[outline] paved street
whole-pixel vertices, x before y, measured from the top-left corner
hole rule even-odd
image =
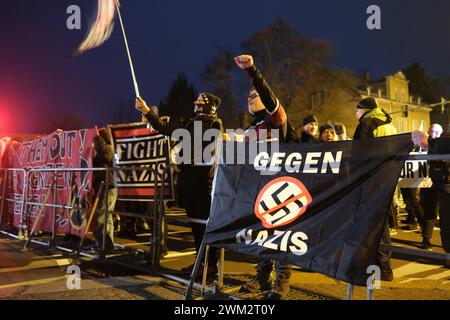
[[[57,249],[51,249],[34,243],[31,251],[22,252],[24,242],[2,235],[0,238],[0,299],[26,300],[33,299],[90,300],[177,300],[182,299],[186,286],[176,281],[174,277],[187,279],[188,274],[181,274],[178,270],[194,262],[193,240],[186,222],[171,222],[169,226],[168,253],[161,262],[161,273],[172,276],[172,280],[160,275],[151,274],[100,262],[89,258],[83,258],[81,262],[81,290],[69,290],[67,286],[68,273],[67,269],[72,263],[71,256]],[[374,292],[374,299],[405,300],[450,300],[450,269],[419,260],[400,260],[394,254],[393,265],[395,278],[394,282],[382,282],[381,289]],[[339,299],[345,298],[347,288],[346,284],[318,274],[305,272],[295,267],[291,283],[293,289],[288,299],[302,300]],[[235,294],[237,288],[250,278],[256,262],[253,258],[227,252],[225,256],[225,289],[230,290]],[[421,240],[419,232],[399,229],[398,234],[393,236],[393,244],[405,247],[416,247]],[[141,234],[133,239],[116,238],[117,242],[128,247],[145,251],[148,245],[148,234]],[[434,252],[441,252],[439,231],[436,227],[432,241],[435,245]],[[366,299],[366,288],[356,287],[353,299]],[[168,214],[183,215],[182,211],[173,210]],[[240,296],[242,298],[257,299],[261,296]],[[124,262],[128,258],[121,258]]]

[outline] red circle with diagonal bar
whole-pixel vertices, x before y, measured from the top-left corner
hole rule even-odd
[[[295,178],[286,176],[274,179],[267,183],[259,193],[255,203],[254,210],[256,216],[261,220],[264,227],[271,229],[289,224],[298,218],[306,212],[307,208],[312,203],[312,198],[309,192],[302,182]]]

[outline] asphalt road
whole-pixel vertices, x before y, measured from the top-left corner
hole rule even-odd
[[[22,252],[24,242],[4,235],[0,236],[0,299],[15,300],[182,300],[186,288],[185,284],[174,281],[183,278],[187,280],[189,275],[180,273],[180,269],[194,262],[193,239],[186,222],[170,222],[168,230],[168,252],[161,261],[160,273],[148,273],[85,257],[80,262],[80,289],[73,288],[75,282],[72,274],[67,272],[69,266],[73,265],[72,256],[65,252],[36,244],[32,245],[32,251]],[[450,300],[450,269],[418,259],[405,260],[394,257],[392,260],[395,278],[394,282],[381,282],[381,289],[374,292],[374,300]],[[289,300],[306,300],[345,299],[347,284],[318,274],[305,272],[298,268],[293,271]],[[253,258],[227,252],[225,256],[225,289],[237,295],[236,290],[252,276],[256,262]],[[421,239],[420,234],[416,231],[399,229],[398,234],[393,236],[393,244],[410,248],[417,247]],[[132,238],[116,238],[116,242],[134,250],[148,251],[149,234],[144,233]],[[126,261],[145,268],[145,260],[139,255],[122,254],[108,257],[109,260]],[[366,288],[355,287],[353,299],[366,299]],[[440,237],[437,229],[432,240],[435,245],[434,251],[443,251],[439,245]],[[244,299],[261,299],[263,295],[241,296]],[[183,216],[182,210],[173,210],[168,214]],[[200,296],[197,289],[193,297]]]

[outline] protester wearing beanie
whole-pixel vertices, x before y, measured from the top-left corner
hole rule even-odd
[[[359,101],[356,105],[356,116],[359,121],[359,123],[355,131],[354,138],[355,140],[362,139],[374,138],[384,136],[392,135],[397,133],[396,129],[392,125],[392,118],[387,112],[382,109],[378,107],[377,101],[372,97],[368,97]]]
[[[317,137],[318,129],[318,122],[317,118],[313,115],[307,115],[303,120],[303,130],[301,134],[301,142],[308,143],[314,142],[318,141]]]
[[[215,167],[210,162],[214,155],[215,150],[210,148],[211,141],[202,141],[201,137],[203,137],[206,131],[210,129],[217,129],[212,131],[214,134],[213,140],[217,141],[223,132],[223,127],[221,119],[217,117],[216,113],[220,103],[220,98],[210,93],[201,92],[194,103],[194,108],[195,114],[186,124],[178,120],[167,122],[163,122],[159,116],[149,108],[144,100],[140,97],[136,98],[136,108],[143,113],[152,127],[160,133],[170,137],[175,130],[182,128],[189,132],[187,144],[191,147],[190,153],[190,158],[184,159],[182,164],[178,165],[180,171],[177,186],[180,206],[185,208],[187,216],[192,219],[208,220],[209,216],[211,204],[211,190]],[[205,230],[206,225],[191,220],[190,224],[194,238],[194,244],[198,254]],[[212,277],[217,274],[218,248],[211,248],[209,252],[207,276]],[[197,154],[193,148],[198,145],[202,146],[199,158]],[[192,265],[182,269],[182,271],[190,272],[194,266]],[[197,126],[202,131],[197,135]],[[204,158],[207,154],[208,158]]]
[[[376,100],[372,97],[368,97],[358,102],[356,106],[356,115],[359,121],[359,123],[355,131],[354,140],[369,139],[396,134],[397,132],[394,126],[391,124],[392,120],[391,116],[386,112],[378,107]],[[376,261],[381,270],[380,278],[384,281],[392,281],[394,278],[390,258],[391,252],[382,245],[390,244],[391,238],[390,240],[389,225],[386,221],[379,244],[380,246],[377,252]],[[396,215],[394,208],[394,204],[391,204],[389,213],[390,219],[395,221]]]
[[[198,98],[194,103],[194,111],[197,113],[203,113],[213,115],[217,114],[217,110],[221,103],[221,99],[213,94],[207,92],[203,92],[201,93],[200,93]]]

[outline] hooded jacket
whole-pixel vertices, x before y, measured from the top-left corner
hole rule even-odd
[[[397,134],[397,130],[392,124],[392,117],[386,112],[382,109],[378,108],[373,109],[369,110],[359,119],[359,123],[355,131],[354,140],[375,138]]]

